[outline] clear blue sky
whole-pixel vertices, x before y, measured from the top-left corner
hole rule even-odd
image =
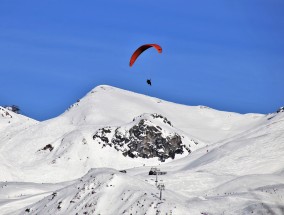
[[[0,105],[18,105],[24,115],[40,120],[44,120],[57,116],[97,85],[105,84],[187,105],[203,105],[222,110],[243,113],[268,113],[276,111],[284,102],[284,0],[278,0],[160,0],[87,0],[83,1],[73,0],[31,0],[27,1],[1,0],[0,8]],[[158,43],[163,47],[163,53],[159,54],[153,49],[143,53],[133,67],[129,68],[129,59],[133,51],[139,46],[146,43]],[[152,78],[153,87],[146,86],[146,78]]]

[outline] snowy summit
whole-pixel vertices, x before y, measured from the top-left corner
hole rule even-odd
[[[204,214],[284,214],[284,115],[283,108],[272,114],[241,114],[216,110],[203,106],[188,106],[174,103],[105,85],[101,85],[92,90],[57,117],[45,121],[39,122],[14,112],[8,109],[0,106],[0,214],[107,214]],[[148,173],[151,169],[156,171],[154,175]]]

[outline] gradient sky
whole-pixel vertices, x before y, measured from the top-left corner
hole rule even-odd
[[[167,0],[88,0],[82,1],[68,0],[32,0],[26,1],[0,0],[0,105],[19,105],[23,114],[38,120],[45,120],[57,116],[97,85],[105,84],[187,105],[203,105],[220,110],[244,113],[272,113],[284,104],[284,0],[278,0]],[[129,59],[133,51],[139,46],[146,43],[158,43],[163,47],[163,54],[158,54],[153,48],[142,54],[133,67],[129,68]],[[146,83],[146,78],[152,78],[153,87],[149,87]]]

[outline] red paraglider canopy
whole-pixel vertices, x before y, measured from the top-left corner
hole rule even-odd
[[[161,46],[160,46],[157,44],[146,44],[141,46],[132,54],[132,55],[130,59],[130,67],[132,66],[141,53],[150,48],[153,47],[160,53],[162,53],[162,49]]]

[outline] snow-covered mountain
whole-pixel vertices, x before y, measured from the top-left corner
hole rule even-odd
[[[0,194],[0,210],[5,214],[143,214],[245,214],[251,213],[262,214],[270,213],[275,214],[284,214],[284,114],[282,110],[268,115],[258,114],[242,114],[220,111],[202,106],[187,106],[169,102],[109,86],[103,85],[95,88],[58,117],[43,122],[39,122],[11,112],[3,108],[0,109],[0,163],[1,175]],[[155,178],[147,173],[153,165],[168,173],[158,177],[166,186],[162,200],[159,200],[159,191],[155,185]],[[56,183],[51,185],[41,183]],[[15,190],[21,189],[21,194]]]
[[[37,121],[19,114],[15,113],[12,111],[6,108],[0,106],[0,134],[1,139],[5,138],[5,136],[4,134],[8,135],[15,132],[26,129],[31,126],[38,123],[37,122]]]
[[[171,191],[165,191],[163,195],[168,197],[164,205],[159,202],[159,193],[156,188],[156,187],[144,181],[140,180],[135,177],[122,173],[112,169],[107,169],[101,168],[99,169],[92,169],[83,177],[72,184],[62,189],[60,189],[47,196],[34,204],[22,209],[17,213],[22,214],[104,214],[155,214],[158,210],[163,213],[166,213],[172,211],[173,215],[176,212],[186,214],[187,210],[186,203],[183,197]],[[177,202],[177,200],[182,200],[182,202]]]

